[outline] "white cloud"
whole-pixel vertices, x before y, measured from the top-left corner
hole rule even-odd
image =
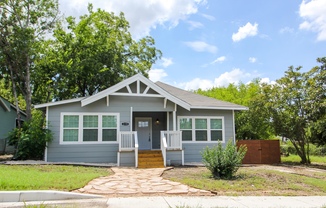
[[[281,28],[279,32],[282,34],[287,33],[293,33],[294,31],[294,29],[289,27],[283,27],[285,28]]]
[[[192,42],[185,42],[186,45],[194,50],[198,52],[206,52],[215,53],[217,51],[217,47],[213,45],[210,45],[205,42],[201,41],[194,41]]]
[[[243,79],[252,77],[252,75],[243,71],[238,68],[236,68],[229,72],[226,72],[220,75],[219,77],[215,78],[214,82],[214,86],[227,86],[231,83],[238,84],[240,80],[245,80]]]
[[[326,39],[326,1],[324,0],[315,0],[307,1],[303,0],[300,6],[299,12],[300,16],[304,19],[304,22],[300,24],[300,29],[303,29],[316,32],[318,33],[317,38],[318,41],[325,41]]]
[[[257,59],[256,57],[249,57],[249,62],[254,63],[258,60]]]
[[[272,81],[268,78],[261,78],[260,83],[272,84],[276,84],[276,82],[274,81]]]
[[[215,17],[210,15],[205,14],[201,14],[203,17],[211,21],[214,21],[215,19]]]
[[[81,16],[87,12],[87,6],[88,2],[93,4],[94,10],[99,8],[118,14],[122,11],[130,24],[130,30],[134,37],[141,37],[149,34],[151,29],[155,28],[159,25],[162,25],[168,28],[172,28],[178,25],[180,20],[185,20],[190,15],[197,13],[198,9],[198,6],[208,3],[204,0],[177,0],[179,1],[153,0],[150,1],[146,0],[109,0],[111,1],[103,0],[72,0],[68,1],[64,0],[59,0],[60,6],[60,10],[67,15],[65,16],[71,15],[77,17]]]
[[[248,37],[252,36],[256,36],[258,32],[258,25],[256,22],[253,26],[249,21],[246,25],[239,28],[237,33],[233,33],[232,38],[233,41],[236,42],[237,42]]]
[[[184,83],[178,84],[178,87],[185,89],[190,91],[199,89],[206,90],[211,89],[214,85],[212,81],[204,79],[196,78],[188,82]]]
[[[161,61],[163,62],[161,63],[164,68],[165,68],[173,64],[172,58],[168,58],[162,57]]]
[[[189,30],[191,30],[204,27],[205,26],[201,23],[196,21],[188,21],[186,22],[190,25]]]
[[[167,74],[163,69],[152,69],[148,72],[149,75],[149,79],[154,82],[161,81],[165,76],[166,78]]]
[[[212,62],[211,63],[211,64],[220,63],[224,62],[226,59],[226,57],[224,56],[220,56],[222,57],[219,57]]]

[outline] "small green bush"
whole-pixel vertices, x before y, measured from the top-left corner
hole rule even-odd
[[[206,147],[202,153],[203,162],[207,169],[209,169],[212,174],[214,178],[229,179],[231,179],[237,171],[242,163],[242,161],[247,151],[247,149],[245,146],[241,146],[237,149],[236,145],[233,144],[231,140],[227,143],[225,148],[223,148],[221,143],[219,142],[217,146],[211,147],[213,148]]]
[[[53,137],[52,134],[49,130],[45,128],[45,120],[41,111],[37,110],[32,110],[32,119],[28,121],[24,122],[23,126],[20,129],[18,128],[13,129],[9,134],[8,139],[9,139],[8,144],[16,147],[16,152],[13,159],[19,160],[34,159],[38,160],[43,159],[44,155],[44,151],[46,146],[46,142],[51,142]]]

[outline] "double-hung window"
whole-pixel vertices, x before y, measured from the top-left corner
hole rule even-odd
[[[87,143],[94,142],[92,143],[105,142],[117,142],[118,123],[119,118],[118,114],[108,113],[61,113],[61,136],[60,143]]]
[[[179,130],[182,131],[182,141],[187,142],[210,142],[219,141],[224,142],[224,117],[185,117],[181,116],[178,120],[179,122],[178,127],[179,125]]]

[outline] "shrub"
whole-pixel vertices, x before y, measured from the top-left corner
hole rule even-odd
[[[9,145],[14,145],[16,148],[16,152],[13,159],[19,160],[34,159],[43,159],[44,155],[44,151],[46,146],[46,142],[52,141],[52,134],[49,130],[44,128],[45,126],[45,120],[41,111],[37,110],[33,110],[32,115],[32,119],[28,121],[24,122],[23,126],[20,129],[18,128],[13,129],[9,134]]]
[[[231,179],[237,171],[242,163],[242,161],[247,151],[247,149],[245,146],[241,146],[237,149],[236,145],[233,144],[231,140],[227,143],[225,148],[223,148],[221,143],[219,142],[217,146],[211,147],[213,148],[206,147],[202,153],[203,162],[207,169],[209,169],[212,174],[214,178],[229,179]]]

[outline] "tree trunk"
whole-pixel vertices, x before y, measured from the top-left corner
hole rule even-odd
[[[30,79],[30,75],[29,58],[27,58],[26,72],[25,83],[25,87],[26,93],[25,97],[26,105],[26,112],[27,120],[30,120],[32,117],[32,97],[31,92]]]

